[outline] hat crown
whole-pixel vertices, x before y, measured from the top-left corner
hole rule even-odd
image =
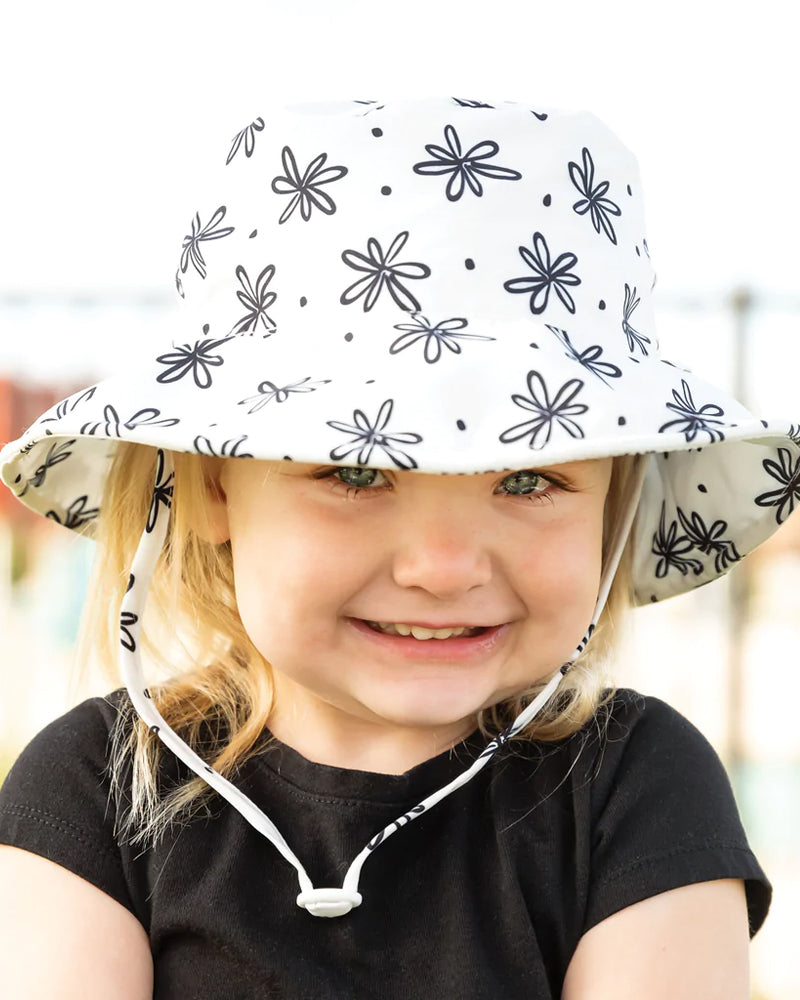
[[[388,353],[408,312],[420,314],[420,328],[430,356],[447,344],[447,332],[490,336],[502,328],[528,325],[533,316],[567,333],[571,343],[652,358],[657,351],[650,300],[654,277],[647,249],[638,166],[631,152],[592,114],[537,109],[510,102],[496,104],[447,98],[414,101],[317,103],[266,111],[235,134],[184,234],[176,282],[184,303],[186,337],[271,336],[287,329],[323,356],[367,330]],[[468,336],[450,338],[466,352]]]

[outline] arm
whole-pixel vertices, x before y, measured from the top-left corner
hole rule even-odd
[[[35,854],[9,846],[0,846],[0,976],[4,996],[43,1000],[78,1000],[150,1000],[153,992],[153,969],[149,941],[142,926],[129,910],[90,883],[58,865]]]
[[[734,878],[689,885],[662,893],[620,910],[587,931],[581,939],[567,971],[561,1000],[692,1000],[747,1000],[749,993],[749,941],[747,912],[742,882]]]

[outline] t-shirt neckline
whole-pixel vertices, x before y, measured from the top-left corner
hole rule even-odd
[[[280,779],[308,792],[329,797],[395,803],[421,798],[447,783],[467,768],[485,748],[488,740],[478,729],[456,745],[398,775],[344,768],[314,762],[270,734],[259,759],[267,769]]]

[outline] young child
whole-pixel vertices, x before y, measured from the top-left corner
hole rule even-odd
[[[334,102],[266,112],[236,135],[185,236],[176,277],[184,327],[142,372],[125,371],[54,406],[0,456],[3,481],[30,508],[98,541],[81,651],[120,669],[125,689],[85,702],[46,728],[21,755],[0,793],[0,966],[6,995],[92,998],[604,998],[747,997],[747,937],[766,917],[770,887],[747,845],[723,768],[703,737],[663,702],[609,687],[602,668],[625,605],[659,600],[714,580],[775,530],[799,501],[800,428],[758,419],[732,398],[657,356],[639,174],[632,154],[593,116],[449,98],[406,102]]]

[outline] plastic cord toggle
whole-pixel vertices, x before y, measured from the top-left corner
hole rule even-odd
[[[342,888],[330,887],[322,887],[301,892],[296,899],[297,905],[305,909],[314,916],[331,918],[345,915],[362,902],[362,897],[360,893]]]

